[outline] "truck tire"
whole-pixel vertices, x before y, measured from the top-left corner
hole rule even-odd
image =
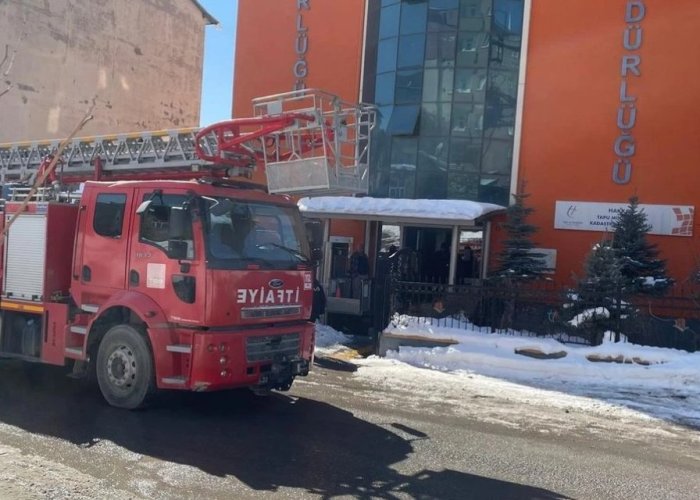
[[[153,360],[148,342],[136,329],[128,325],[116,325],[108,331],[99,346],[96,361],[96,368],[98,384],[105,400],[112,406],[127,409],[136,409],[145,406],[155,390],[155,382]]]

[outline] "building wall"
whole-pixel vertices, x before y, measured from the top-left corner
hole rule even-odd
[[[234,82],[233,117],[252,117],[251,100],[257,97],[291,91],[300,84],[306,87],[324,90],[352,102],[359,101],[364,29],[365,0],[239,0]],[[345,221],[334,221],[331,230],[334,235],[353,236],[355,242],[364,242],[364,225]],[[258,168],[254,174],[254,181],[265,183],[264,168]],[[295,64],[300,75],[306,67],[306,76],[295,77]]]
[[[239,0],[234,80],[234,94],[233,117],[246,117],[252,114],[251,100],[256,97],[294,90],[296,83],[301,82],[308,88],[316,88],[330,92],[350,101],[358,101],[363,44],[365,0]],[[294,69],[296,62],[305,61],[297,67],[300,75],[305,67],[307,74],[302,79],[295,76]]]
[[[199,121],[205,19],[201,10],[190,0],[0,0],[0,61],[4,57],[6,44],[16,56],[8,74],[1,79],[14,83],[12,90],[0,98],[0,142],[63,137],[68,134],[82,117],[92,100],[96,102],[93,120],[81,133],[87,135],[197,126]],[[7,71],[8,63],[1,70]]]
[[[697,83],[700,79],[700,66],[696,62],[700,49],[700,38],[696,33],[700,4],[697,0],[642,0],[647,12],[641,22],[625,22],[627,0],[533,0],[527,68],[519,178],[527,181],[530,203],[536,210],[531,220],[541,228],[537,238],[541,246],[558,249],[556,279],[569,280],[574,272],[581,276],[583,259],[593,245],[606,233],[553,229],[555,201],[626,202],[631,195],[638,195],[641,203],[671,205],[699,205],[700,197],[697,186],[700,151],[698,147],[700,98]],[[670,270],[678,281],[684,282],[700,263],[698,245],[700,230],[696,217],[692,237],[672,236],[649,236],[650,241],[658,244]],[[612,180],[613,164],[619,156],[614,149],[616,140],[625,133],[617,125],[622,80],[627,82],[627,96],[637,98],[633,103],[637,111],[636,122],[626,133],[634,139],[621,142],[618,151],[628,155],[634,143],[631,178],[628,183],[618,184]],[[626,50],[622,45],[627,24],[642,28],[642,44],[638,50]],[[622,57],[640,56],[639,77],[629,70],[626,78],[622,77]],[[632,32],[628,41],[634,46],[636,40]],[[628,125],[629,117],[626,113],[623,124]]]

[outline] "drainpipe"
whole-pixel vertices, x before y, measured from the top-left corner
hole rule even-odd
[[[530,29],[532,5],[532,0],[525,0],[524,3],[522,36],[521,39],[521,48],[518,85],[517,93],[516,114],[514,131],[513,154],[511,173],[510,193],[516,193],[518,189],[519,178],[520,174],[520,160],[522,137],[522,128],[527,70],[528,53]],[[515,201],[511,195],[510,205]]]
[[[460,230],[459,226],[453,226],[452,233],[450,259],[449,277],[448,280],[449,285],[454,285],[455,283],[456,271],[458,247],[459,241],[459,236]]]
[[[330,270],[331,251],[329,239],[330,237],[330,219],[326,218],[323,223],[323,260],[321,268],[321,275],[319,278],[319,282],[321,282],[328,293],[329,278]]]
[[[481,266],[479,278],[486,278],[488,273],[489,263],[491,236],[491,221],[486,221],[482,237]]]

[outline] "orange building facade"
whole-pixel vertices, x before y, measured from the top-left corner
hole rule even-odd
[[[252,116],[251,100],[257,97],[291,91],[300,88],[315,88],[330,92],[349,102],[360,101],[365,19],[365,0],[239,0],[235,59],[233,117]],[[352,237],[356,244],[364,242],[364,224],[333,220],[330,231],[335,235]],[[254,181],[265,183],[265,173],[259,168],[254,174]]]
[[[692,215],[700,193],[695,185],[700,164],[700,119],[700,94],[695,83],[700,79],[700,67],[693,60],[700,51],[700,39],[695,32],[696,19],[700,19],[700,1],[688,0],[502,0],[506,2],[522,2],[522,49],[519,53],[520,62],[510,189],[525,181],[529,205],[536,209],[530,220],[540,228],[535,243],[549,251],[556,281],[567,282],[583,272],[583,262],[592,245],[603,238],[614,212],[632,196],[638,196],[655,227],[650,240],[657,244],[672,276],[680,283],[689,279],[700,269],[699,229]],[[366,13],[397,1],[363,0],[239,0],[234,93],[234,116],[250,116],[253,97],[292,90],[300,86],[323,89],[355,102],[362,94],[363,66],[368,49],[365,42],[368,22]],[[363,242],[362,226],[334,221],[332,234],[348,234]],[[479,0],[460,0],[461,12],[488,2]],[[494,226],[491,254],[497,249],[502,233]],[[263,180],[263,172],[256,172],[257,180]]]
[[[700,18],[700,2],[693,0],[598,0],[572,1],[532,0],[525,65],[524,92],[518,178],[527,182],[530,203],[536,210],[531,220],[540,228],[537,238],[539,245],[556,249],[556,279],[569,282],[572,273],[581,274],[583,260],[593,244],[605,236],[603,224],[597,231],[557,228],[572,222],[594,230],[590,223],[606,224],[611,204],[624,203],[633,195],[649,206],[646,210],[657,231],[667,234],[649,236],[650,241],[657,244],[672,276],[681,284],[692,277],[700,263],[698,222],[691,217],[700,195],[696,185],[700,163],[700,95],[696,83],[700,77],[700,66],[691,62],[700,51],[700,39],[695,32],[696,21]]]

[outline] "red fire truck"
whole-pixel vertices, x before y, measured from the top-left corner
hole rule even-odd
[[[75,139],[64,151],[48,182],[32,200],[22,199],[22,187],[8,188],[2,225],[11,221],[4,240],[0,308],[0,355],[55,365],[73,365],[74,375],[95,375],[104,398],[113,406],[131,409],[143,406],[157,389],[205,391],[249,386],[258,392],[289,389],[295,377],[307,375],[314,354],[314,327],[311,321],[313,270],[301,216],[292,200],[250,183],[244,178],[257,162],[264,162],[271,185],[278,192],[304,193],[333,191],[333,186],[346,185],[345,191],[362,191],[361,171],[367,168],[351,145],[367,150],[373,113],[366,106],[346,106],[330,96],[310,90],[254,100],[255,117],[221,123],[201,130],[183,130]],[[57,149],[57,143],[0,144],[0,168],[3,186],[42,172]]]

